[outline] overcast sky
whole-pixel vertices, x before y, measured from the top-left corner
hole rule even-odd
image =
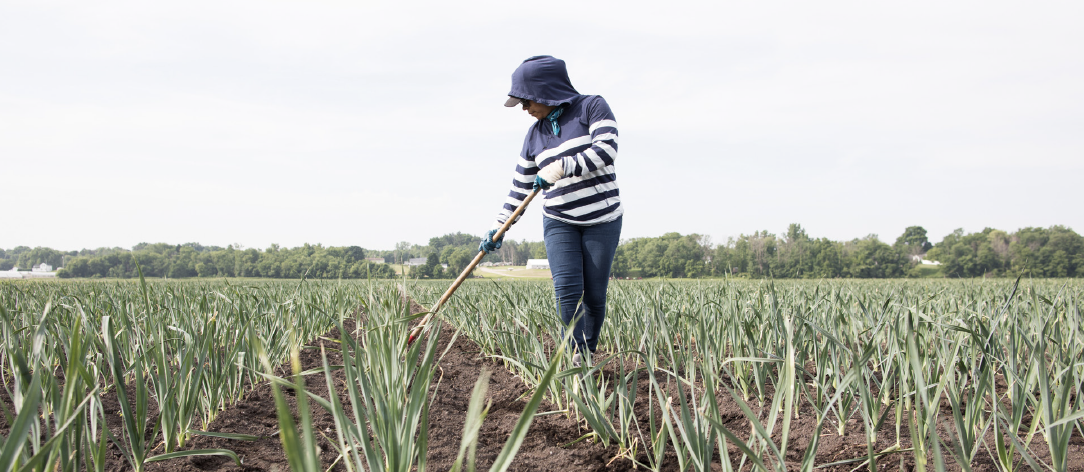
[[[571,2],[162,2],[0,2],[0,174],[2,206],[0,249],[24,245],[68,250],[149,242],[296,246],[306,242],[390,250],[399,240],[425,245],[431,237],[458,231],[479,235],[488,229],[508,190],[524,134],[533,119],[523,111],[503,107],[513,71],[524,58],[548,53],[566,61],[572,82],[581,93],[604,95],[620,123],[618,178],[625,207],[624,239],[672,232],[710,234],[716,242],[757,230],[784,233],[789,223],[801,223],[811,236],[847,240],[873,233],[891,243],[907,226],[922,225],[935,243],[959,226],[968,232],[1061,224],[1084,231],[1081,189],[1084,161],[1084,3],[1080,2]],[[541,211],[533,207],[509,237],[541,241]]]

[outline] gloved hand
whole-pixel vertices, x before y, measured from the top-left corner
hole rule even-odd
[[[533,186],[533,190],[537,190],[541,189],[546,191],[554,185],[548,182],[540,176],[536,176]]]
[[[502,245],[503,237],[504,235],[502,234],[500,239],[493,241],[493,237],[499,229],[493,229],[488,232],[486,236],[481,242],[479,246],[479,251],[484,251],[488,253],[500,248]]]
[[[544,190],[549,189],[558,180],[564,177],[564,166],[562,160],[557,160],[552,163],[539,170],[535,180],[533,188],[536,190],[540,188]]]

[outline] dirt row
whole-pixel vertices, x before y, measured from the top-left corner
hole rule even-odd
[[[458,453],[468,404],[475,383],[484,368],[491,373],[488,395],[491,406],[482,427],[476,457],[479,470],[487,470],[499,454],[532,393],[522,381],[498,364],[481,356],[478,346],[464,337],[459,337],[440,363],[432,389],[440,389],[432,397],[428,424],[429,446],[427,456],[427,470],[442,471],[450,469]],[[241,402],[222,412],[208,428],[212,431],[268,436],[259,441],[240,441],[209,437],[198,437],[188,445],[192,448],[224,448],[233,450],[244,460],[240,468],[228,458],[213,456],[185,458],[151,464],[147,471],[289,471],[279,438],[269,436],[277,430],[278,424],[274,401],[269,385],[261,385]],[[548,470],[630,470],[632,462],[616,458],[619,450],[613,446],[606,448],[584,441],[565,447],[560,446],[574,441],[587,433],[575,421],[561,414],[536,417],[513,463],[511,470],[527,471]],[[324,467],[330,467],[338,455],[329,439],[334,440],[334,421],[330,414],[316,406],[312,411],[315,430],[325,435],[318,442]],[[319,368],[322,364],[317,340],[303,351],[301,357],[302,369]],[[329,394],[325,381],[310,375],[306,388],[327,399]],[[438,341],[438,354],[445,351],[456,329],[445,323]],[[334,373],[336,386],[343,386],[345,381],[342,371]],[[329,363],[342,363],[341,355],[329,352]],[[545,401],[538,411],[551,411],[557,408]],[[414,303],[411,309],[416,313],[426,310]],[[340,401],[348,405],[348,400],[339,389]],[[296,408],[296,399],[291,396],[288,400],[292,408]],[[123,462],[109,470],[125,470]],[[340,462],[331,470],[347,470]],[[349,321],[344,327],[350,332],[355,328]],[[329,333],[328,337],[337,338],[339,333]]]

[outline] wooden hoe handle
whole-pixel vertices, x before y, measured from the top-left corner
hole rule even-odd
[[[419,324],[411,330],[408,339],[408,345],[414,342],[421,334],[432,318],[481,261],[486,254],[485,250],[480,250],[469,265],[467,266]],[[539,192],[537,189],[531,192],[493,236],[492,240],[499,240],[506,232],[514,222],[524,211],[528,205]]]

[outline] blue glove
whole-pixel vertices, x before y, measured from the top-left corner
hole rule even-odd
[[[479,246],[479,251],[484,251],[488,253],[500,248],[502,245],[503,237],[503,233],[501,238],[496,241],[493,241],[492,238],[496,233],[499,229],[493,229],[488,232],[486,236],[482,241]]]
[[[537,191],[537,190],[541,189],[543,190],[547,190],[552,187],[553,184],[547,181],[540,176],[536,176],[533,186],[533,190]]]

